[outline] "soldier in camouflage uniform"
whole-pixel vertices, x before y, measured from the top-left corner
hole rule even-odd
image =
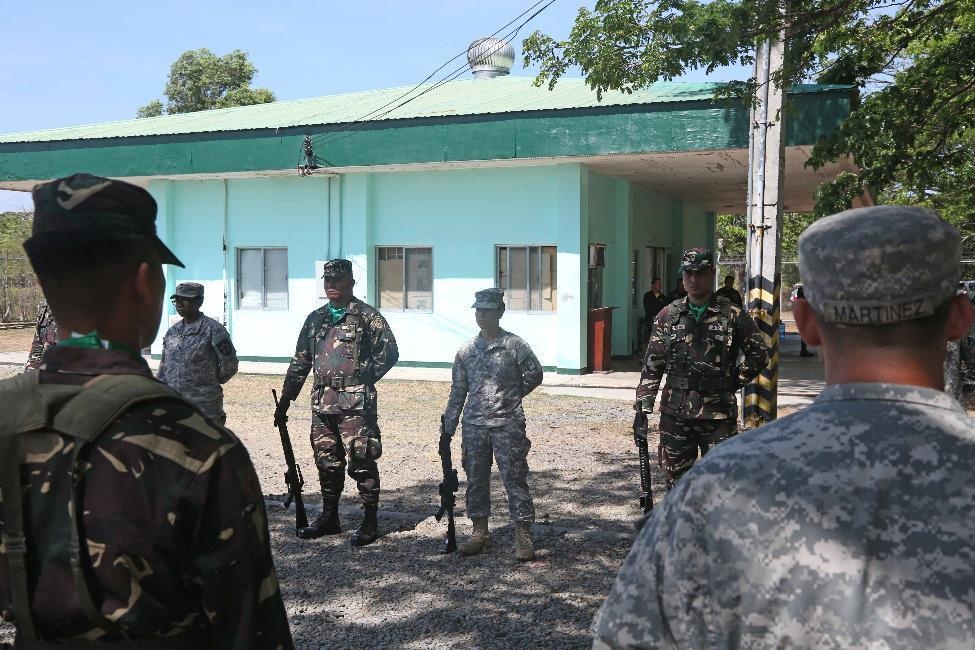
[[[57,343],[58,333],[57,326],[47,302],[43,302],[38,308],[35,327],[35,333],[24,370],[37,369],[45,352]]]
[[[285,377],[281,400],[275,415],[275,425],[286,419],[290,402],[296,399],[309,372],[313,373],[311,442],[318,470],[323,499],[323,512],[311,525],[298,531],[299,538],[310,539],[341,532],[338,510],[339,499],[344,486],[344,469],[356,481],[364,509],[364,520],[350,541],[354,547],[372,543],[378,536],[377,512],[380,489],[380,479],[377,461],[383,452],[377,418],[377,397],[375,385],[398,361],[397,343],[389,325],[377,310],[353,296],[354,282],[351,263],[341,258],[325,263],[323,276],[328,303],[308,315],[297,340],[296,351]]]
[[[238,372],[237,354],[227,330],[221,323],[205,315],[200,311],[204,298],[204,286],[198,283],[186,282],[178,284],[171,298],[182,320],[172,326],[164,336],[162,356],[156,377],[178,392],[202,411],[205,415],[221,425],[226,423],[226,415],[223,409],[223,394],[222,385],[228,381]]]
[[[473,523],[473,537],[458,548],[466,555],[479,553],[491,544],[488,520],[490,513],[490,474],[493,457],[497,462],[508,498],[509,514],[515,525],[516,558],[521,561],[534,560],[534,551],[530,533],[535,513],[529,486],[527,457],[531,444],[527,436],[522,399],[542,383],[543,375],[541,365],[529,346],[523,339],[500,328],[499,321],[504,312],[503,290],[495,288],[476,292],[473,306],[480,334],[460,347],[453,364],[451,389],[444,417],[444,431],[449,436],[454,435],[463,409],[462,462],[467,478],[466,498],[467,512]]]
[[[16,624],[17,648],[227,648],[293,648],[293,644],[272,560],[264,504],[258,480],[245,448],[231,432],[204,418],[198,409],[153,377],[139,351],[155,338],[159,326],[165,283],[161,264],[182,264],[155,235],[156,203],[143,188],[82,173],[35,187],[33,235],[23,244],[59,324],[64,339],[46,352],[37,370],[0,383],[0,536],[0,615]]]
[[[889,649],[975,648],[975,472],[975,424],[956,401],[942,392],[941,360],[946,341],[963,337],[973,317],[971,303],[953,292],[960,274],[960,235],[931,211],[899,206],[879,206],[847,211],[815,222],[799,239],[799,264],[808,297],[797,301],[794,314],[802,336],[823,350],[827,386],[810,407],[721,444],[696,465],[657,508],[639,535],[593,625],[595,648],[880,648]]]
[[[673,302],[659,312],[654,322],[637,392],[637,407],[650,413],[665,373],[668,377],[660,400],[661,460],[666,473],[668,491],[694,463],[700,449],[702,456],[713,445],[737,433],[737,404],[735,392],[759,374],[769,361],[769,350],[753,319],[738,306],[713,293],[715,270],[712,251],[694,247],[683,254],[680,268],[688,295]],[[743,353],[743,361],[738,362],[739,352]]]

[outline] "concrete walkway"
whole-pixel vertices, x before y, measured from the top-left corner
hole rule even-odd
[[[542,389],[545,393],[572,396],[630,401],[634,400],[634,392],[639,382],[639,362],[635,360],[620,360],[613,363],[620,370],[582,375],[568,375],[549,372],[545,374]],[[799,358],[799,336],[788,335],[781,339],[780,350],[780,372],[778,405],[783,406],[801,406],[810,403],[824,386],[823,368],[818,358]],[[451,370],[447,368],[394,367],[385,377],[392,380],[451,382]],[[283,376],[287,369],[287,363],[240,361],[239,372],[245,374],[274,375]],[[24,366],[28,354],[24,352],[0,353],[0,365]],[[158,367],[158,361],[149,359],[149,365],[155,371]]]

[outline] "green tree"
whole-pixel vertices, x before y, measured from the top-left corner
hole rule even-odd
[[[246,52],[235,50],[221,57],[205,48],[185,51],[171,66],[165,93],[167,100],[165,108],[161,100],[155,99],[138,109],[138,117],[151,117],[166,114],[173,114],[274,102],[275,98],[273,92],[265,88],[252,88],[250,85],[257,71]]]
[[[784,70],[772,80],[780,87],[811,80],[854,84],[862,90],[863,98],[837,130],[816,144],[807,163],[815,168],[849,155],[860,167],[857,173],[843,173],[817,191],[817,213],[824,214],[848,206],[854,198],[868,191],[886,200],[926,204],[941,208],[971,242],[975,232],[975,171],[972,167],[975,118],[975,0],[789,0],[785,15],[776,1],[759,0],[597,0],[593,11],[581,8],[569,36],[561,41],[537,32],[524,40],[525,64],[537,63],[541,71],[535,83],[553,85],[571,67],[578,66],[597,93],[610,89],[629,91],[697,69],[713,70],[729,64],[753,64],[755,42],[775,37],[784,28],[788,46]],[[725,85],[718,95],[749,97],[756,86],[754,78]]]

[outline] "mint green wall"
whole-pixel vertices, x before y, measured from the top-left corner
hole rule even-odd
[[[612,355],[628,355],[633,351],[630,343],[632,306],[630,299],[630,288],[629,262],[631,253],[629,221],[630,207],[630,187],[628,182],[604,176],[590,171],[588,202],[590,212],[589,227],[589,243],[606,243],[605,261],[606,265],[603,271],[603,294],[602,307],[615,307],[613,314]]]
[[[161,234],[187,268],[169,267],[167,271],[167,296],[180,281],[195,281],[205,284],[204,312],[218,320],[225,321],[223,300],[224,270],[223,238],[227,240],[226,283],[230,306],[227,321],[240,356],[291,357],[304,316],[322,303],[316,297],[315,261],[324,259],[328,242],[327,224],[329,180],[321,177],[301,178],[296,176],[254,179],[232,179],[224,181],[151,181],[148,188],[159,204]],[[236,305],[236,248],[249,246],[264,247],[284,246],[288,248],[289,310],[237,310]],[[158,354],[162,336],[175,317],[172,307],[167,301],[160,332],[152,351]]]

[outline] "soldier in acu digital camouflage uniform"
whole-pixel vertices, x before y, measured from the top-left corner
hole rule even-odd
[[[941,392],[944,344],[965,335],[974,314],[970,302],[954,293],[961,269],[959,232],[929,211],[910,207],[880,206],[847,211],[815,222],[799,239],[799,264],[806,291],[793,312],[803,338],[822,349],[827,386],[810,407],[719,445],[684,477],[642,529],[593,625],[597,648],[843,648],[926,649],[975,647],[975,471],[975,424],[955,400]]]
[[[683,254],[680,268],[688,295],[673,302],[659,312],[654,322],[637,392],[638,407],[650,413],[665,373],[668,377],[660,399],[661,461],[666,472],[668,490],[694,464],[700,448],[702,455],[715,444],[737,433],[737,404],[735,391],[758,375],[768,362],[769,352],[763,337],[751,317],[739,307],[713,293],[715,270],[712,251],[694,247]],[[743,362],[738,362],[739,352],[743,353]]]
[[[56,344],[58,336],[57,324],[46,301],[39,306],[36,319],[35,332],[25,368],[24,370],[35,369],[39,366],[44,353],[52,346]]]
[[[157,377],[199,408],[208,417],[220,424],[226,424],[226,415],[223,409],[223,394],[222,385],[234,376],[238,369],[237,355],[229,334],[224,325],[200,312],[204,297],[204,286],[198,283],[186,282],[178,284],[171,298],[182,320],[171,327],[164,336],[162,355]]]
[[[473,537],[458,548],[467,555],[479,553],[490,545],[491,539],[488,526],[490,511],[490,474],[493,457],[497,462],[508,498],[509,514],[515,525],[515,555],[520,562],[535,559],[530,531],[535,512],[527,480],[528,470],[527,457],[531,444],[527,436],[522,399],[542,383],[543,372],[539,361],[523,339],[500,328],[499,321],[504,312],[503,290],[494,288],[476,292],[473,306],[480,334],[460,347],[453,364],[451,389],[444,417],[444,430],[450,437],[455,433],[463,408],[462,462],[467,478],[466,500],[467,512],[473,523]]]
[[[295,354],[287,372],[278,409],[275,414],[275,426],[285,418],[291,401],[297,398],[309,371],[313,373],[311,442],[318,470],[323,499],[323,512],[311,525],[298,531],[299,538],[310,539],[341,532],[338,510],[338,502],[344,486],[344,469],[356,481],[364,509],[364,519],[350,541],[354,547],[372,543],[378,536],[377,514],[380,489],[380,479],[377,461],[383,452],[377,418],[377,397],[375,385],[398,361],[398,350],[395,338],[387,322],[377,310],[353,296],[354,282],[351,263],[341,258],[325,263],[323,276],[328,303],[308,315],[298,337]]]
[[[33,235],[23,244],[60,326],[61,340],[46,352],[37,370],[0,383],[0,535],[0,614],[16,625],[18,649],[80,648],[293,648],[292,640],[271,557],[264,504],[257,477],[243,444],[229,431],[204,418],[197,408],[153,377],[139,351],[154,339],[159,326],[165,283],[161,264],[183,265],[155,235],[156,203],[144,189],[119,181],[79,174],[35,187]]]

